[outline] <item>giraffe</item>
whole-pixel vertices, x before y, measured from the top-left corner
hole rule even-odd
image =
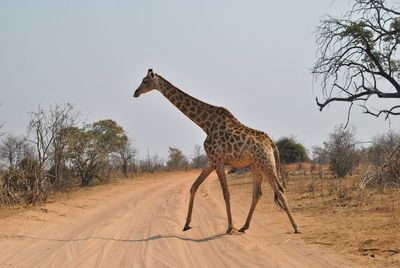
[[[298,226],[291,212],[284,193],[284,189],[278,177],[279,159],[279,153],[276,146],[266,133],[249,128],[240,122],[225,108],[214,106],[199,100],[185,93],[160,76],[149,69],[142,82],[134,93],[134,98],[153,90],[157,90],[161,93],[175,106],[201,128],[203,129],[207,136],[204,143],[204,148],[208,158],[208,164],[194,182],[190,190],[190,197],[186,220],[183,231],[189,230],[192,216],[192,212],[195,195],[197,190],[204,180],[215,170],[217,174],[222,190],[225,203],[228,223],[227,234],[231,234],[237,230],[233,227],[230,203],[230,196],[225,171],[225,166],[240,167],[251,167],[253,191],[252,201],[245,224],[238,231],[243,233],[249,228],[254,210],[262,194],[261,183],[265,177],[273,189],[275,203],[286,211],[295,233],[299,233]]]

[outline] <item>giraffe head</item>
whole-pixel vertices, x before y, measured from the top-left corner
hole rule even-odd
[[[154,73],[152,69],[149,69],[147,75],[143,78],[142,82],[139,86],[134,93],[133,97],[138,97],[142,94],[146,93],[155,89],[158,88],[158,78],[157,74]]]

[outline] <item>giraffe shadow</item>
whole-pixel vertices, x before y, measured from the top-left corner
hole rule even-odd
[[[11,238],[22,239],[26,239],[43,241],[64,242],[74,242],[92,240],[96,240],[111,241],[127,243],[139,243],[159,240],[168,239],[176,239],[184,241],[188,241],[197,243],[201,243],[219,239],[226,235],[225,233],[221,233],[201,238],[190,237],[177,234],[160,234],[138,239],[122,239],[110,237],[94,236],[89,236],[81,238],[64,239],[40,237],[31,236],[23,235],[10,235],[0,236],[0,238],[13,239]]]

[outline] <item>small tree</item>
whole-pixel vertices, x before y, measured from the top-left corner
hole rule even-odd
[[[356,146],[357,146],[356,133],[354,128],[348,129],[344,129],[342,125],[338,125],[330,135],[328,141],[324,143],[324,149],[327,153],[329,157],[330,168],[336,177],[342,178],[346,175],[352,172],[354,168],[358,165],[359,161],[359,155]]]
[[[193,151],[191,159],[191,166],[194,168],[202,168],[208,165],[208,160],[207,156],[204,152],[203,148],[199,145],[195,145],[193,149]]]
[[[282,137],[276,142],[277,148],[278,146],[280,158],[283,163],[290,163],[303,162],[308,160],[309,159],[305,148],[302,144],[298,142],[292,137]]]
[[[123,129],[114,120],[101,120],[91,124],[87,125],[82,128],[72,127],[68,129],[67,139],[68,147],[68,160],[76,176],[80,178],[81,184],[82,186],[86,186],[95,178],[100,178],[100,174],[107,166],[109,159],[113,157],[127,143],[127,138]]]
[[[180,169],[188,167],[188,162],[186,158],[186,157],[181,150],[175,147],[170,146],[169,149],[169,153],[167,163],[167,167],[172,170]]]

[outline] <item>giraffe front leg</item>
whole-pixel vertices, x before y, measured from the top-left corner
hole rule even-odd
[[[187,216],[185,225],[183,229],[183,231],[187,231],[187,230],[191,229],[190,225],[192,214],[193,205],[194,201],[195,194],[198,188],[202,183],[209,175],[213,170],[214,168],[210,166],[207,166],[207,167],[203,169],[201,173],[195,181],[192,186],[190,190],[190,198]]]
[[[226,232],[227,234],[231,234],[235,229],[233,228],[231,211],[230,202],[230,196],[227,183],[224,167],[225,166],[218,166],[216,169],[217,173],[221,186],[223,193],[224,198],[226,206],[227,217],[228,221],[228,227]]]

